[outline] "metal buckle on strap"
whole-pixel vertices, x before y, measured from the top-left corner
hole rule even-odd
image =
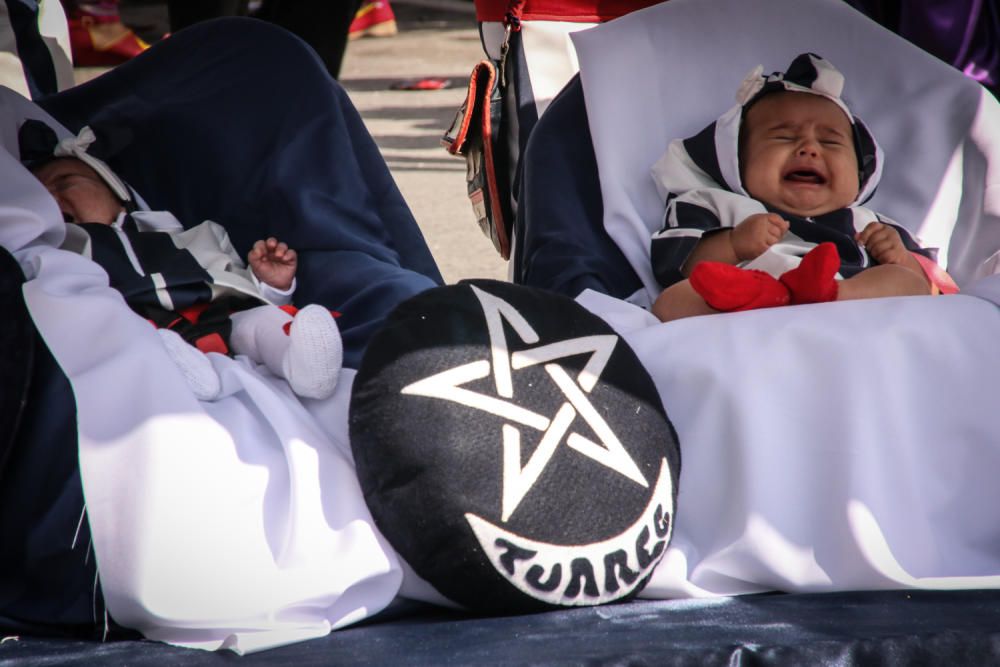
[[[507,10],[504,16],[503,22],[505,30],[503,41],[500,48],[499,71],[499,75],[500,85],[502,89],[506,89],[506,62],[511,34],[521,29],[521,22],[520,17],[523,5],[525,0],[509,0]]]
[[[499,76],[501,89],[506,89],[506,61],[510,46],[509,44],[510,36],[513,30],[512,23],[505,21],[505,29],[504,38],[500,48],[499,69]]]

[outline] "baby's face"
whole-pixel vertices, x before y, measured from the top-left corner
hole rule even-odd
[[[74,158],[58,158],[45,164],[33,172],[55,199],[66,221],[74,223],[90,222],[111,225],[123,209],[122,204],[99,175],[85,163]]]
[[[849,206],[859,193],[858,168],[851,125],[845,113],[833,101],[808,93],[781,92],[765,96],[747,112],[741,135],[741,175],[744,187],[752,197],[783,211],[804,217],[819,215]]]

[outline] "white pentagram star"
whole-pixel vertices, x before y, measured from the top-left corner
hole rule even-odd
[[[540,442],[523,467],[521,453],[521,431],[509,422],[502,426],[503,448],[503,483],[501,519],[506,522],[541,475],[561,441],[582,454],[647,488],[648,482],[612,430],[586,396],[595,387],[619,338],[614,335],[598,335],[573,338],[516,352],[510,354],[502,323],[505,319],[525,344],[537,343],[540,337],[518,311],[507,302],[471,285],[483,308],[491,344],[491,358],[470,362],[411,383],[402,389],[400,393],[444,399],[499,416],[508,421],[543,432]],[[512,402],[513,394],[512,371],[541,364],[566,399],[551,419]],[[547,362],[589,352],[590,358],[575,379],[559,364]],[[492,370],[497,397],[463,388],[465,384],[488,377]],[[582,417],[599,439],[597,443],[569,429],[578,414]]]

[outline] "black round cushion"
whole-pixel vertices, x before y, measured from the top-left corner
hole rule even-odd
[[[639,591],[663,554],[672,531],[680,459],[676,436],[652,381],[629,346],[606,323],[569,298],[531,288],[482,279],[429,290],[400,304],[369,344],[355,380],[350,411],[350,437],[362,490],[378,528],[413,569],[446,597],[469,608],[492,613],[522,612],[557,606],[591,605],[626,599]]]

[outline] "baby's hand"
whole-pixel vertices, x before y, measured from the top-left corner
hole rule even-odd
[[[737,258],[741,261],[748,261],[758,257],[779,241],[789,228],[789,223],[776,213],[761,213],[750,216],[734,227],[730,235],[732,248]]]
[[[248,255],[248,262],[253,273],[262,282],[280,290],[286,290],[290,288],[296,272],[297,264],[297,254],[284,243],[270,236],[270,238],[256,242]]]
[[[891,226],[876,221],[868,224],[861,232],[856,235],[856,239],[879,264],[905,264],[909,262],[910,254],[904,245],[898,231]]]

